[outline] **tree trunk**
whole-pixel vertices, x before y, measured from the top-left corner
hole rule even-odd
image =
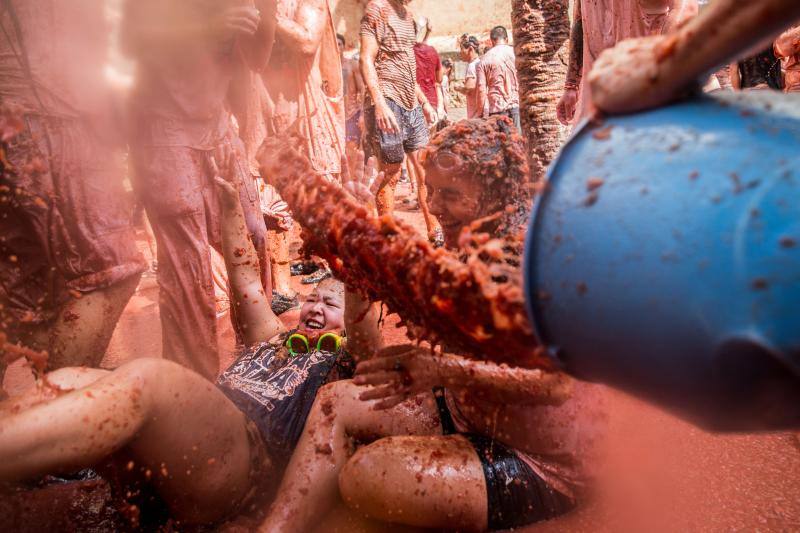
[[[537,182],[543,179],[548,166],[564,140],[565,132],[556,115],[556,107],[562,93],[567,67],[570,29],[569,0],[512,0],[512,19],[516,60],[520,89],[520,107],[523,136],[527,139],[529,160],[532,178]]]

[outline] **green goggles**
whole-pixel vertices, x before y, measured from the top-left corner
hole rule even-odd
[[[310,339],[305,335],[301,333],[293,333],[287,339],[285,345],[291,355],[296,356],[300,354],[305,354],[310,352],[313,339]],[[342,343],[342,337],[335,333],[329,332],[320,336],[317,340],[316,347],[316,351],[332,352],[336,352],[340,350]]]

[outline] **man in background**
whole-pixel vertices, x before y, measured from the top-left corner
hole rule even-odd
[[[509,117],[514,123],[518,131],[521,131],[519,91],[514,50],[508,43],[508,31],[502,26],[497,26],[491,30],[490,37],[493,47],[482,57],[477,70],[477,83],[478,95],[477,100],[479,109],[488,108],[489,115],[503,115]]]
[[[575,0],[573,24],[570,40],[570,49],[568,70],[562,97],[557,108],[558,119],[566,125],[585,117],[592,108],[588,91],[583,90],[584,80],[598,57],[605,49],[614,47],[618,42],[631,38],[670,33],[685,21],[698,13],[697,0]]]
[[[407,6],[410,0],[370,0],[361,22],[361,47],[360,66],[367,90],[364,112],[367,141],[371,143],[381,171],[384,176],[376,191],[376,205],[380,214],[392,214],[395,206],[395,188],[400,177],[402,166],[406,156],[415,161],[419,150],[427,146],[429,139],[428,123],[434,119],[435,111],[417,83],[414,47],[416,40],[415,21]]]
[[[480,44],[476,37],[464,34],[460,40],[460,58],[467,63],[467,67],[463,86],[457,86],[455,90],[465,95],[467,112],[467,118],[469,119],[482,117],[484,113],[484,108],[478,100],[478,70],[480,62]]]
[[[427,43],[432,31],[430,20],[426,17],[422,16],[415,21],[417,42],[414,46],[414,51],[416,62],[417,83],[431,105],[437,111],[433,122],[434,124],[444,116],[444,99],[441,85],[443,77],[443,70],[440,57],[436,49]]]

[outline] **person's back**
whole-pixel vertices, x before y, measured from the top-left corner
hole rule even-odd
[[[487,52],[481,60],[481,67],[486,77],[487,93],[490,114],[501,112],[513,107],[519,107],[519,94],[517,74],[515,64],[514,48],[507,44],[499,44]]]

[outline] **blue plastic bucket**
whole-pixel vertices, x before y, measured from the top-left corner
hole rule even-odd
[[[773,93],[753,93],[703,98],[642,114],[610,118],[601,125],[584,124],[564,147],[550,169],[547,189],[537,201],[530,225],[525,260],[526,289],[530,313],[539,338],[569,372],[583,379],[603,382],[677,410],[710,428],[737,429],[800,427],[800,98]]]

